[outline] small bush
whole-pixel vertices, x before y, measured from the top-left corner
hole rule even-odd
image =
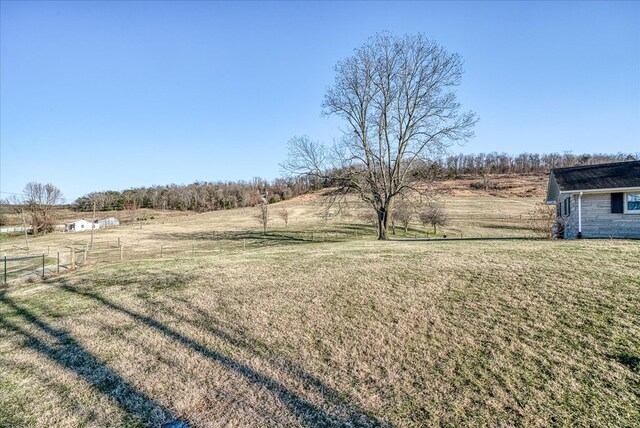
[[[549,205],[545,203],[538,203],[530,213],[530,227],[532,231],[541,236],[551,239],[555,237],[563,227],[557,220],[557,209],[555,205]]]

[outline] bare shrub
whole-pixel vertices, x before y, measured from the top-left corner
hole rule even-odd
[[[554,205],[549,205],[545,203],[540,203],[535,205],[534,209],[529,213],[530,221],[530,228],[535,233],[546,238],[551,239],[562,234],[565,224],[557,215],[557,207]]]
[[[408,226],[415,215],[415,208],[408,200],[402,200],[394,205],[392,216],[393,214],[392,224],[394,224],[397,220],[404,229],[404,233],[406,234],[408,230]]]
[[[433,203],[430,203],[428,207],[421,212],[419,216],[421,222],[423,226],[430,225],[433,227],[433,234],[437,233],[437,226],[446,226],[449,222],[449,218],[442,205]]]
[[[277,215],[283,220],[285,224],[285,228],[288,227],[288,223],[290,215],[290,214],[289,210],[285,207],[281,207],[281,208],[277,210]]]

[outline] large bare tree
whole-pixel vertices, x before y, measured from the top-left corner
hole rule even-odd
[[[34,182],[30,182],[25,187],[23,191],[22,205],[26,211],[30,214],[34,235],[51,232],[55,226],[53,215],[56,206],[64,202],[62,191],[52,184],[43,184]]]
[[[460,83],[463,70],[461,56],[448,52],[441,46],[420,34],[400,37],[381,32],[355,51],[354,55],[337,63],[335,82],[326,92],[323,104],[323,114],[340,116],[346,123],[343,138],[330,149],[305,137],[294,137],[289,143],[289,158],[283,165],[290,173],[324,177],[345,191],[354,191],[377,213],[378,239],[387,239],[387,228],[395,197],[411,190],[417,190],[415,168],[426,159],[440,152],[454,142],[468,139],[474,135],[472,129],[477,120],[474,112],[462,112],[454,90]]]

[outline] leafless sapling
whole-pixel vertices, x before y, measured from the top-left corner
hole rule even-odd
[[[285,228],[287,228],[290,214],[290,210],[283,206],[284,207],[280,207],[277,211],[278,216],[282,219],[285,224]]]
[[[269,212],[268,205],[269,204],[263,203],[258,206],[259,211],[258,212],[255,216],[255,218],[262,227],[263,228],[263,232],[266,234],[269,221]]]

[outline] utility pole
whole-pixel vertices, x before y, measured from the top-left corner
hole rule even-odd
[[[92,220],[91,235],[90,250],[94,249],[93,248],[93,244],[94,232],[95,225],[96,207],[96,202],[94,199],[93,204],[93,215]]]
[[[24,208],[21,208],[21,214],[23,225],[24,234],[26,247],[26,251],[28,254],[29,250],[28,240],[27,233],[27,229],[26,222],[24,214]]]

